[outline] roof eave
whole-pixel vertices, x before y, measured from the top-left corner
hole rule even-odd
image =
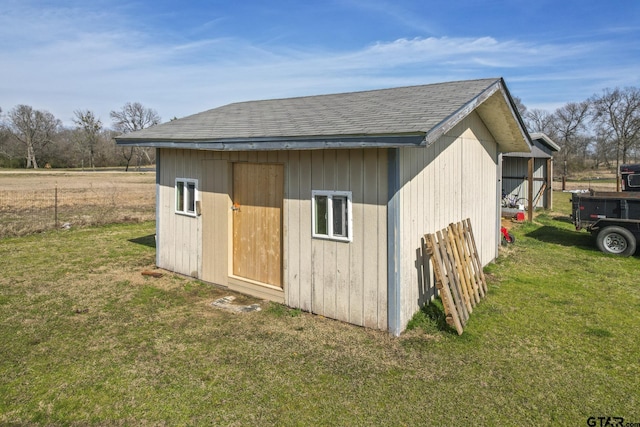
[[[425,145],[425,134],[420,132],[415,134],[385,135],[339,136],[288,137],[233,138],[217,140],[161,140],[130,138],[123,136],[116,138],[116,144],[123,146],[184,149],[220,151],[267,151],[290,150],[338,149],[361,148],[384,148],[419,147]]]
[[[516,120],[518,129],[518,136],[522,138],[521,140],[526,147],[528,152],[532,151],[533,144],[526,126],[523,119],[518,110],[515,102],[509,91],[503,78],[500,79],[500,84],[503,89],[504,98],[510,108],[512,115]]]
[[[496,141],[501,152],[511,152],[515,151],[530,152],[532,145],[529,135],[502,78],[500,78],[470,101],[429,131],[425,139],[428,146],[454,127],[476,109]],[[492,105],[488,108],[480,108],[489,104]],[[504,117],[510,117],[514,120],[510,121]]]
[[[461,121],[480,105],[496,92],[499,88],[496,82],[490,86],[481,93],[444,120],[432,128],[427,134],[425,139],[427,146],[430,145],[457,125]]]

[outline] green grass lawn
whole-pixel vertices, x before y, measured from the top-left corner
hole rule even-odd
[[[154,269],[153,223],[129,224],[54,232],[0,241],[0,425],[431,425],[586,425],[589,417],[623,416],[625,422],[640,423],[640,257],[619,258],[599,253],[588,233],[574,231],[568,217],[568,194],[556,195],[557,212],[540,214],[534,223],[513,225],[517,243],[504,249],[499,260],[486,268],[490,292],[475,309],[461,337],[442,324],[438,301],[415,316],[411,329],[398,338],[261,301],[262,312],[232,313],[211,307],[212,300],[233,294],[241,304],[258,302],[191,279],[165,272],[161,279],[141,275],[141,271]]]

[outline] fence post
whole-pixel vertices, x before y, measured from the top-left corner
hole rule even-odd
[[[57,183],[55,187],[54,200],[54,207],[55,225],[56,230],[58,227],[58,190]]]

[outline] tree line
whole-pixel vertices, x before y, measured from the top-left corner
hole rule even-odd
[[[48,111],[38,110],[28,105],[19,105],[4,113],[0,107],[0,167],[21,168],[87,168],[124,166],[127,171],[132,164],[138,167],[154,164],[156,151],[150,149],[135,147],[118,147],[113,140],[118,135],[146,128],[160,123],[161,119],[156,111],[137,102],[128,102],[120,109],[110,111],[111,128],[106,127],[101,120],[90,110],[75,110],[73,119],[74,127],[64,127],[61,121]]]
[[[131,164],[138,166],[154,163],[154,150],[135,147],[117,147],[113,138],[118,135],[146,128],[160,123],[160,118],[156,111],[136,102],[126,104],[120,109],[109,112],[113,127],[107,129],[91,110],[78,110],[74,112],[74,127],[66,128],[49,112],[35,109],[27,105],[18,105],[3,115],[0,108],[0,167],[38,168],[42,166],[88,168],[111,166],[124,166],[127,170]],[[529,132],[543,132],[560,146],[560,151],[554,156],[564,174],[602,166],[614,170],[621,164],[640,161],[640,89],[636,87],[605,89],[582,102],[569,102],[552,112],[540,109],[528,109],[519,98],[515,98],[516,106]]]
[[[640,89],[636,87],[606,89],[581,102],[569,102],[552,112],[539,109],[527,109],[518,98],[514,99],[529,133],[540,132],[544,133],[560,146],[560,150],[554,157],[560,174],[566,174],[592,168],[604,167],[616,171],[620,164],[640,162]]]

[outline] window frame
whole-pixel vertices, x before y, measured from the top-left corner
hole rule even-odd
[[[634,173],[630,173],[632,174],[628,174],[626,178],[627,182],[626,185],[627,183],[628,188],[638,188],[640,187],[640,183],[636,184],[635,182],[639,177],[640,179],[640,174]],[[632,181],[633,179],[634,183],[632,185]]]
[[[311,206],[312,218],[312,237],[320,239],[345,242],[353,242],[352,194],[352,191],[338,191],[316,190],[312,190]],[[333,201],[334,197],[346,199],[345,210],[342,211],[343,217],[346,213],[346,224],[342,224],[346,229],[346,236],[336,235],[333,229]],[[327,198],[327,203],[326,207],[327,211],[326,226],[327,234],[321,234],[316,232],[316,200],[317,196],[322,196]]]
[[[188,216],[191,217],[197,217],[197,203],[199,199],[198,180],[190,178],[175,178],[174,196],[174,206],[175,214]],[[189,185],[192,184],[194,189],[193,198],[193,210],[188,209],[190,205],[189,200]],[[183,191],[182,198],[182,209],[180,211],[178,202],[179,190],[178,191],[179,184],[182,184]]]

